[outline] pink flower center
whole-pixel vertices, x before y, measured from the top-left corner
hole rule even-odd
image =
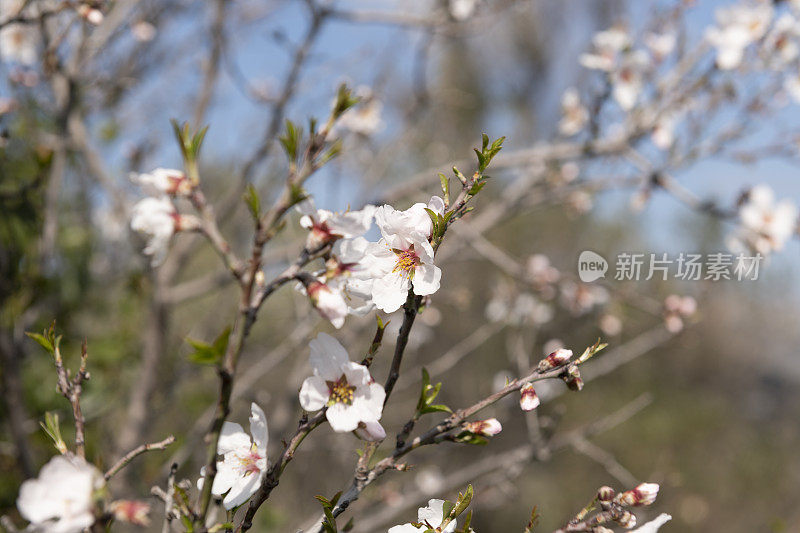
[[[412,246],[407,250],[392,249],[398,258],[395,266],[392,272],[401,272],[401,274],[409,278],[413,277],[415,268],[421,264],[421,260],[416,253],[412,244]]]
[[[238,457],[240,463],[239,468],[243,475],[256,474],[262,472],[258,465],[259,461],[263,459],[256,451],[252,450],[247,455]]]

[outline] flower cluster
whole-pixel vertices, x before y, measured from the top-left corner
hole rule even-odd
[[[739,228],[729,239],[729,246],[736,251],[752,251],[767,256],[772,252],[781,250],[797,229],[798,214],[797,207],[788,199],[776,203],[773,190],[765,185],[758,185],[749,190],[745,195],[739,209]]]
[[[333,250],[326,263],[326,269],[315,281],[305,280],[302,285],[315,306],[335,327],[340,328],[348,314],[362,315],[376,307],[390,313],[399,309],[405,302],[409,292],[421,296],[433,294],[440,288],[441,271],[434,263],[434,251],[430,240],[432,236],[432,224],[428,211],[438,214],[444,214],[444,203],[440,197],[433,197],[428,204],[418,203],[403,212],[388,205],[376,207],[369,205],[358,211],[339,213],[318,209],[309,200],[297,207],[302,214],[300,225],[309,231],[306,244],[307,250],[317,250],[324,245],[333,244]],[[373,218],[382,236],[377,242],[370,242],[362,236],[370,230]]]
[[[195,188],[183,171],[159,168],[150,173],[134,174],[131,179],[140,185],[142,189],[148,196],[134,205],[131,220],[131,229],[146,236],[147,243],[143,251],[146,255],[151,256],[151,262],[154,267],[160,265],[166,257],[172,237],[178,231],[190,231],[199,228],[199,220],[193,216],[180,214],[173,202],[173,198],[189,196]]]

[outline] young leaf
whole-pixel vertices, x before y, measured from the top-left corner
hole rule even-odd
[[[244,201],[247,205],[251,215],[255,221],[259,219],[261,215],[261,206],[260,199],[257,192],[255,188],[252,184],[248,184],[245,194],[243,196]]]

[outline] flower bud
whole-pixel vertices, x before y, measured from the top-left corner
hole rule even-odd
[[[622,527],[626,529],[630,529],[636,526],[636,517],[630,512],[626,510],[622,512],[622,514],[615,521]]]
[[[567,362],[573,356],[573,352],[570,350],[561,348],[551,353],[545,358],[540,361],[538,365],[538,371],[543,372],[561,366]]]
[[[629,505],[634,506],[649,505],[655,502],[660,486],[654,483],[642,483],[633,489],[620,494],[617,498],[617,502],[621,505]]]
[[[615,494],[614,489],[609,486],[604,486],[599,488],[597,494],[597,499],[600,501],[606,501],[604,502],[610,501],[614,498]]]
[[[368,442],[379,442],[385,439],[386,433],[384,429],[379,422],[375,421],[365,422],[361,421],[354,432],[357,437]]]
[[[523,411],[531,411],[540,405],[540,401],[532,383],[526,383],[521,389],[520,406]]]
[[[464,423],[463,427],[465,431],[479,435],[490,437],[500,433],[502,429],[500,422],[495,418],[484,420]]]
[[[101,11],[86,4],[79,5],[77,10],[81,17],[82,17],[90,23],[96,26],[103,22],[104,16]]]
[[[148,515],[150,508],[149,504],[141,501],[131,500],[118,500],[111,503],[110,509],[113,514],[115,519],[136,525],[145,527],[149,526],[150,522]]]
[[[566,380],[566,384],[570,390],[577,392],[581,391],[584,387],[584,382],[581,377],[572,377]]]

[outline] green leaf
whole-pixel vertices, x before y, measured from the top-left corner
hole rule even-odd
[[[347,532],[352,530],[354,526],[354,519],[351,517],[350,519],[342,529],[343,532]]]
[[[456,506],[456,504],[450,501],[446,500],[443,504],[443,512],[442,514],[443,518],[447,518],[452,516],[452,513]]]
[[[296,161],[299,152],[299,148],[302,136],[302,128],[297,126],[291,121],[287,119],[285,122],[286,129],[286,133],[278,138],[279,139],[290,161]]]
[[[454,509],[452,510],[451,515],[454,518],[456,518],[465,511],[470,504],[474,495],[473,486],[469,484],[464,494],[459,494],[459,496]]]
[[[189,355],[189,359],[193,362],[200,364],[218,364],[222,359],[227,349],[231,328],[227,327],[211,344],[189,338],[185,340],[193,347],[195,351]]]
[[[49,339],[45,335],[36,333],[29,332],[25,332],[25,335],[34,340],[42,346],[46,350],[50,353],[54,353],[55,348]]]
[[[442,173],[438,174],[440,180],[443,196],[445,207],[449,207],[450,203],[449,194],[450,196],[449,179]]]
[[[420,414],[426,414],[438,412],[444,412],[452,414],[452,410],[448,406],[441,404],[436,405],[430,405],[426,406],[420,410]]]
[[[440,235],[441,229],[440,227],[437,213],[428,208],[424,208],[431,220],[432,224],[432,236],[435,237]]]
[[[248,184],[245,194],[243,196],[244,201],[247,205],[251,215],[255,221],[259,219],[261,215],[261,205],[260,198],[255,188],[252,184]]]
[[[481,182],[476,182],[470,189],[468,192],[469,195],[474,196],[480,192],[485,185],[487,181],[479,181]]]
[[[341,84],[338,89],[336,99],[332,113],[332,118],[335,120],[339,118],[343,113],[358,103],[361,100],[353,94],[346,84]]]
[[[467,431],[463,431],[455,437],[455,442],[466,444],[475,445],[485,445],[489,442],[487,439],[479,435]]]

